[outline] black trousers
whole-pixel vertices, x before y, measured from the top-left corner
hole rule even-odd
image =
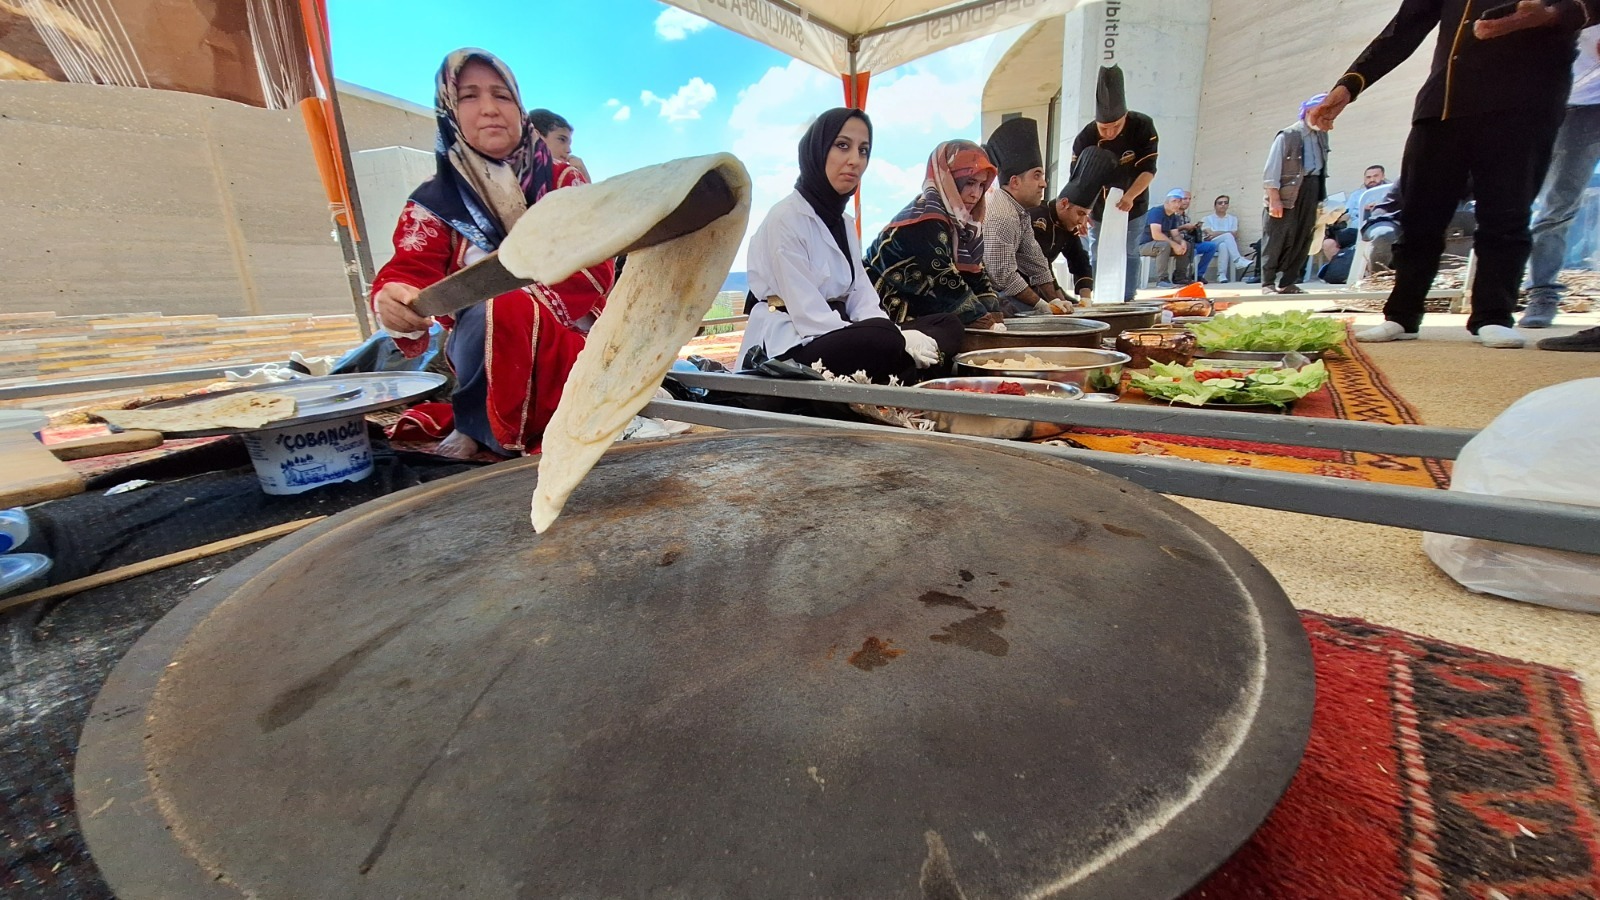
[[[1276,278],[1278,288],[1285,288],[1295,285],[1300,281],[1309,257],[1309,250],[1316,224],[1318,205],[1326,195],[1324,174],[1305,175],[1295,206],[1284,210],[1283,216],[1277,219],[1267,215],[1263,235],[1261,283],[1264,287],[1273,285]]]
[[[875,382],[883,383],[892,375],[907,383],[929,377],[937,377],[948,370],[948,360],[958,353],[965,327],[956,314],[937,314],[907,320],[898,328],[886,318],[867,319],[818,337],[783,354],[778,358],[808,365],[819,362],[830,372],[843,377],[863,370]],[[934,338],[944,358],[940,365],[919,371],[906,350],[900,328],[922,332]]]
[[[1421,326],[1426,296],[1439,269],[1446,232],[1460,202],[1470,189],[1475,199],[1477,227],[1474,238],[1477,267],[1472,289],[1472,310],[1467,327],[1474,335],[1485,325],[1513,326],[1513,309],[1531,246],[1530,225],[1531,207],[1542,185],[1564,109],[1537,103],[1524,110],[1447,119],[1428,119],[1413,123],[1402,158],[1400,235],[1392,254],[1397,280],[1384,309],[1385,318],[1414,333]]]

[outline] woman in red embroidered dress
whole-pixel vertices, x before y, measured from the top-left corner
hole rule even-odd
[[[394,235],[395,255],[378,273],[373,283],[373,307],[379,321],[408,357],[426,350],[428,321],[410,308],[420,290],[495,250],[523,213],[549,191],[586,182],[579,170],[555,159],[526,120],[514,76],[499,59],[480,49],[461,49],[446,57],[436,79],[437,173],[409,197]],[[465,457],[481,448],[507,455],[534,450],[558,402],[564,381],[615,279],[612,262],[582,271],[558,285],[534,285],[487,300],[440,320],[450,331],[446,352],[459,381],[451,400],[455,430],[439,445],[440,454]]]

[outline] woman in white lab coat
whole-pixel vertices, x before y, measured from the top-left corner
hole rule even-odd
[[[870,159],[872,131],[869,118],[860,110],[837,108],[821,115],[807,130],[799,146],[800,175],[794,191],[774,206],[751,239],[746,260],[750,287],[746,305],[749,320],[737,359],[740,369],[750,369],[769,359],[788,360],[807,366],[818,364],[841,377],[863,371],[875,382],[885,382],[891,376],[914,381],[916,369],[925,369],[940,362],[939,343],[922,329],[949,329],[958,342],[961,322],[925,321],[902,329],[889,320],[862,265],[859,240],[845,206],[857,189]]]

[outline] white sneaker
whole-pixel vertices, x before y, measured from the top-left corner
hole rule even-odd
[[[1496,325],[1487,325],[1481,327],[1476,338],[1486,347],[1498,349],[1519,349],[1525,347],[1525,339],[1511,327]]]
[[[1358,342],[1375,343],[1409,340],[1415,340],[1419,335],[1415,332],[1408,332],[1398,323],[1391,321],[1386,321],[1376,326],[1356,332],[1355,338]]]

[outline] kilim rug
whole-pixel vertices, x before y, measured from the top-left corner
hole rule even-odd
[[[1298,774],[1262,829],[1186,900],[1572,900],[1600,898],[1600,746],[1573,675],[1560,669],[1508,659],[1361,622],[1302,612],[1316,666],[1317,696],[1310,742]],[[39,718],[0,724],[0,895],[9,898],[103,898],[109,895],[83,845],[73,807],[70,774],[77,736],[90,702],[114,662],[145,626],[123,614],[116,639],[86,655],[61,645],[55,658],[35,658],[0,689],[39,694]],[[174,572],[173,581],[160,587],[182,596],[195,572]],[[151,619],[174,600],[143,611]]]
[[[1310,742],[1299,772],[1273,814],[1245,846],[1187,899],[1356,900],[1407,898],[1414,900],[1571,900],[1600,898],[1600,744],[1574,677],[1570,672],[1492,655],[1355,620],[1301,613],[1314,650],[1318,689]]]
[[[1095,429],[1076,428],[1063,435],[1091,450],[1177,457],[1193,460],[1355,480],[1444,489],[1449,483],[1449,462],[1434,459],[1224,440]],[[1292,415],[1391,424],[1421,424],[1416,412],[1387,381],[1368,355],[1351,339],[1341,347],[1341,355],[1330,355],[1325,361],[1330,376],[1328,386],[1294,404]],[[696,338],[679,355],[700,355],[731,365],[743,333]],[[1271,413],[1238,412],[1246,417]]]
[[[1449,462],[1436,459],[1203,438],[1076,428],[1063,435],[1091,450],[1178,457],[1193,460],[1355,480],[1431,488],[1449,487]],[[1299,416],[1394,424],[1421,424],[1416,412],[1387,381],[1374,363],[1354,340],[1346,340],[1338,355],[1329,354],[1324,360],[1329,373],[1328,385],[1294,404],[1291,414]],[[1264,412],[1242,412],[1238,415],[1271,415]]]

